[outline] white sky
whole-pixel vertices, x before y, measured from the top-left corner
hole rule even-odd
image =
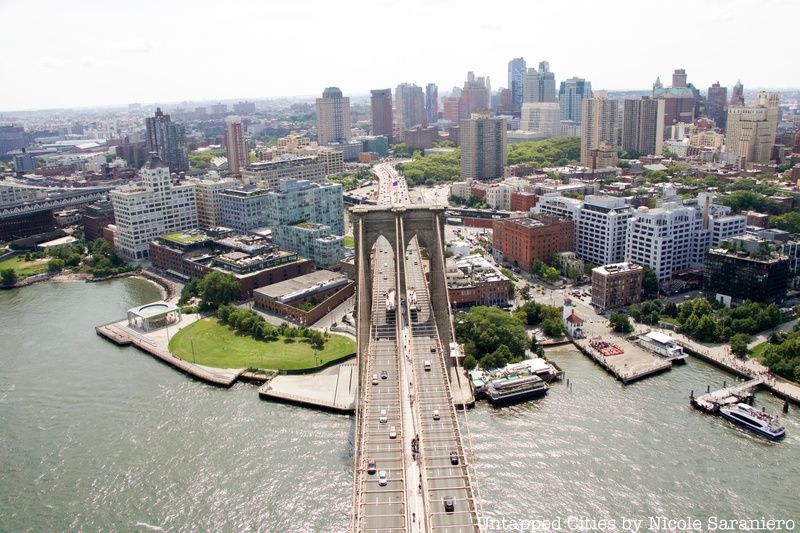
[[[325,86],[338,85],[345,94],[366,94],[372,88],[395,87],[399,82],[438,83],[441,92],[462,84],[468,70],[491,77],[493,89],[507,85],[507,61],[522,55],[533,68],[542,59],[548,60],[558,82],[573,75],[590,79],[594,89],[648,89],[659,74],[666,85],[674,68],[686,68],[690,81],[703,90],[716,80],[730,88],[740,78],[746,88],[798,88],[796,23],[800,12],[799,0],[688,0],[683,2],[642,0],[524,0],[520,1],[424,0],[189,0],[0,0],[0,46],[4,59],[0,83],[0,110],[10,110],[219,99],[321,94]]]

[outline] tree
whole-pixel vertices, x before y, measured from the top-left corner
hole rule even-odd
[[[613,331],[626,334],[632,332],[634,328],[626,314],[619,312],[615,312],[610,315],[609,320],[611,324]]]
[[[202,302],[202,307],[208,309],[217,309],[220,305],[227,304],[237,299],[240,294],[240,289],[238,281],[234,275],[220,272],[215,270],[205,275],[199,282],[197,286],[197,290]]]
[[[55,258],[48,261],[48,271],[52,273],[62,271],[65,265],[64,260]]]
[[[464,358],[463,365],[465,369],[470,370],[474,369],[477,365],[477,361],[473,355],[466,355]]]
[[[559,337],[563,335],[564,331],[564,326],[561,318],[556,318],[552,317],[545,320],[541,323],[541,328],[544,334],[550,337]]]
[[[770,217],[770,225],[788,232],[794,234],[800,233],[800,212],[792,211],[781,215]]]
[[[751,339],[750,335],[743,333],[736,333],[731,337],[730,342],[730,346],[732,353],[740,357],[743,357],[747,355],[749,351],[748,349],[748,345]]]
[[[650,267],[645,265],[644,268],[642,286],[643,291],[646,298],[652,298],[658,295],[659,286],[658,279],[653,271]]]
[[[489,365],[484,362],[484,358],[495,353],[501,345],[505,345],[509,352],[511,362],[522,360],[526,348],[530,345],[522,321],[497,307],[475,306],[467,313],[461,313],[455,317],[455,328],[457,339],[465,346],[465,354],[474,356],[485,369]]]
[[[3,286],[11,286],[15,285],[18,279],[17,273],[14,269],[8,268],[0,271],[0,281]]]
[[[559,272],[556,268],[552,267],[546,267],[543,272],[541,277],[545,281],[549,283],[553,283],[559,280],[560,276]]]

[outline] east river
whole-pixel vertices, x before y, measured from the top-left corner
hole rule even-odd
[[[0,531],[118,530],[223,531],[347,531],[351,522],[353,418],[258,400],[255,385],[241,383],[228,390],[200,384],[134,348],[118,348],[94,334],[94,326],[124,317],[125,309],[160,298],[158,288],[142,280],[126,279],[102,283],[46,283],[0,293]],[[624,520],[664,518],[663,532],[700,519],[704,532],[710,520],[793,519],[800,531],[800,407],[783,418],[788,437],[773,444],[690,408],[687,395],[734,378],[695,359],[664,374],[624,387],[583,355],[564,349],[548,354],[564,368],[573,388],[556,383],[545,399],[496,410],[483,402],[467,414],[476,463],[484,517],[508,521],[537,520],[564,531],[620,531]],[[782,404],[767,393],[758,393],[756,405],[778,414]]]

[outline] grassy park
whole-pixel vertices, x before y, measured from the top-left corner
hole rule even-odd
[[[355,352],[355,343],[346,337],[332,333],[326,341],[324,349],[317,352],[316,357],[313,348],[300,338],[292,338],[292,342],[286,343],[284,337],[272,342],[257,340],[248,335],[242,335],[225,325],[218,322],[217,318],[207,318],[191,324],[174,335],[170,341],[169,348],[172,353],[182,359],[217,368],[254,368],[284,370],[294,370],[314,367]]]
[[[344,237],[344,246],[348,248],[354,248],[355,240],[354,241],[354,236],[346,235]]]
[[[48,270],[48,259],[39,259],[28,261],[25,260],[23,255],[18,255],[0,262],[0,271],[7,269],[11,269],[15,271],[18,277],[21,278],[49,271]]]

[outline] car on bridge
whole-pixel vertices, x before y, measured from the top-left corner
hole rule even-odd
[[[379,486],[386,486],[388,483],[388,476],[386,471],[382,470],[379,474],[378,482]]]

